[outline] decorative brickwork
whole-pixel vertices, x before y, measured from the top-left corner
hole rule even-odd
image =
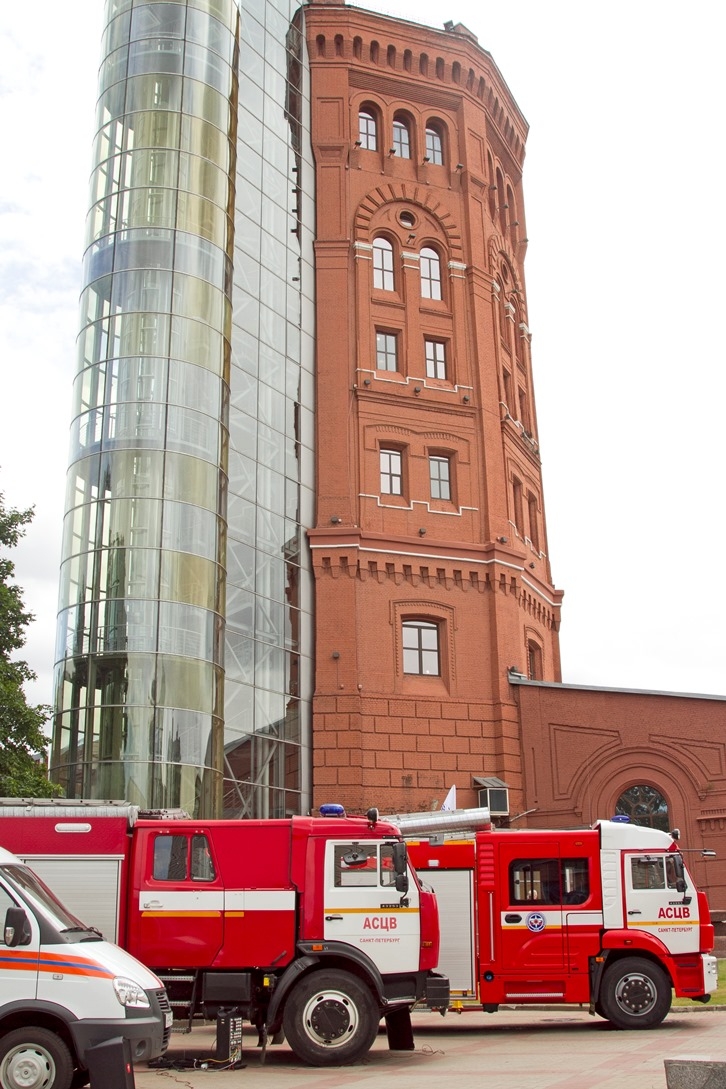
[[[513,806],[522,803],[518,711],[506,674],[510,666],[525,669],[533,641],[541,652],[543,676],[554,681],[560,677],[558,637],[561,594],[552,584],[547,551],[522,266],[526,242],[521,182],[526,124],[492,60],[464,26],[441,32],[339,5],[312,3],[306,7],[317,189],[317,520],[310,532],[316,595],[316,678],[314,702],[314,796],[316,803],[333,798],[356,810],[428,809],[455,784],[460,805],[476,804],[475,776],[496,775],[508,781]]]

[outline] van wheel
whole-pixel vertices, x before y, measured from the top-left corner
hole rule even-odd
[[[70,1089],[73,1072],[73,1066],[69,1049],[59,1036],[42,1028],[31,1026],[11,1031],[0,1039],[0,1085],[5,1089]]]
[[[315,972],[303,978],[295,987],[286,1002],[283,1017],[284,1031],[292,1050],[299,1059],[313,1066],[328,1066],[354,1063],[369,1051],[377,1034],[380,1017],[376,1002],[366,985],[353,975],[345,971],[328,970]]]
[[[627,958],[615,962],[608,967],[604,973],[598,1004],[601,1008],[598,1012],[616,1027],[622,1029],[642,1029],[654,1027],[662,1022],[670,1009],[672,997],[671,982],[665,972],[655,963],[645,958]]]

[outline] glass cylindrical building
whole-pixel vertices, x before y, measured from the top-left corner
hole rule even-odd
[[[51,775],[70,797],[122,798],[147,808],[182,807],[194,815],[279,816],[304,809],[309,801],[310,698],[312,643],[310,576],[302,528],[312,516],[312,338],[302,331],[302,314],[311,304],[312,234],[305,220],[313,205],[301,19],[286,2],[239,5],[233,0],[107,1],[87,233],[61,574]]]

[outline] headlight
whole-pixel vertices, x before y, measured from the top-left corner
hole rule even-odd
[[[122,1006],[136,1008],[150,1008],[150,1002],[144,990],[136,982],[124,977],[116,977],[113,981],[113,985],[118,999]]]

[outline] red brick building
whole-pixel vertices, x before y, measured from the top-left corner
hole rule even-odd
[[[553,587],[548,556],[523,270],[526,236],[521,180],[527,125],[492,59],[461,24],[439,31],[337,4],[313,3],[305,11],[312,77],[312,128],[317,190],[317,526],[309,534],[315,571],[317,675],[314,708],[314,777],[316,796],[335,794],[353,808],[375,803],[393,810],[428,808],[455,783],[460,804],[475,803],[474,777],[497,776],[509,782],[515,807],[522,801],[518,715],[506,670],[513,666],[550,681],[560,679],[557,628],[562,594]]]
[[[718,858],[703,860],[698,853],[688,854],[688,863],[700,885],[708,890],[712,907],[726,910],[726,697],[671,694],[519,681],[515,684],[520,713],[523,784],[530,827],[568,827],[591,824],[594,819],[614,814],[619,801],[633,793],[644,817],[655,795],[660,795],[665,827],[680,829],[683,846],[690,851],[715,850]],[[652,797],[644,797],[644,785]]]
[[[475,805],[482,782],[507,785],[509,817],[539,827],[587,824],[629,804],[652,806],[648,818],[682,830],[686,847],[726,850],[726,700],[562,686],[558,638],[562,594],[553,584],[548,553],[523,264],[527,244],[521,175],[528,127],[492,58],[460,23],[437,30],[320,0],[306,8],[317,199],[317,521],[309,535],[315,575],[316,671],[313,722],[314,792],[316,803],[334,798],[356,811],[373,804],[388,812],[431,809],[456,785],[458,807]],[[694,867],[716,906],[726,905],[726,862],[697,863]]]

